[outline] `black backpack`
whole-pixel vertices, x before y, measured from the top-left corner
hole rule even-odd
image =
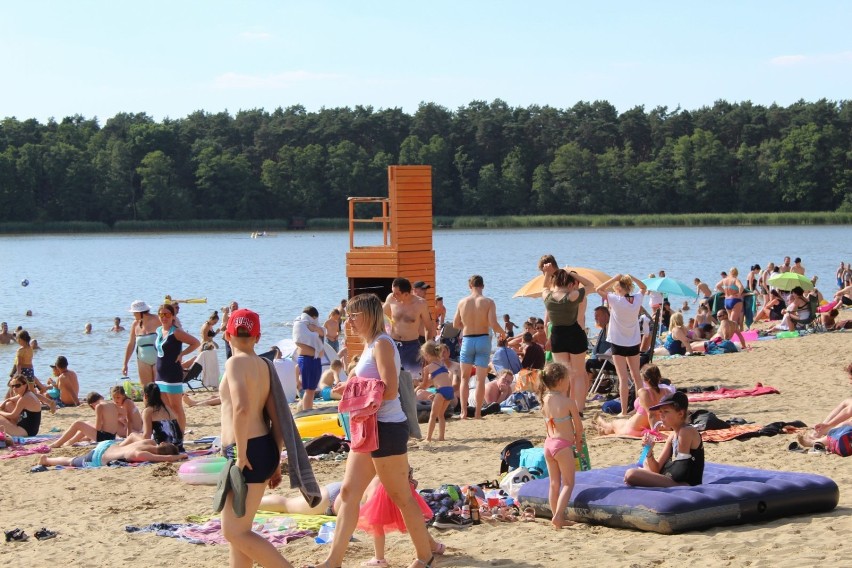
[[[311,440],[305,444],[305,449],[308,456],[314,456],[326,454],[333,452],[349,452],[349,445],[344,438],[329,434],[325,434]]]
[[[528,439],[520,439],[512,442],[503,448],[500,454],[500,473],[505,473],[519,467],[520,457],[521,450],[535,447]]]

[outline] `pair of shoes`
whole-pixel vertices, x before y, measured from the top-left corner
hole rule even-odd
[[[6,542],[14,542],[12,541],[23,542],[28,539],[28,535],[22,530],[18,528],[8,531],[4,531],[6,539]]]
[[[808,449],[800,445],[797,441],[794,441],[790,443],[788,447],[788,451],[800,453],[807,453]]]
[[[39,531],[35,532],[34,535],[37,540],[46,540],[54,538],[57,536],[57,533],[46,528],[42,527]]]
[[[389,566],[387,560],[383,559],[378,559],[374,557],[369,560],[361,563],[361,566],[371,568],[369,567],[378,568],[385,568]]]
[[[460,515],[454,514],[447,514],[445,515],[439,515],[433,524],[434,527],[440,529],[459,529],[466,528],[472,525],[472,521],[470,519],[466,519]]]
[[[810,452],[811,453],[826,453],[826,450],[825,445],[821,442],[815,442]]]

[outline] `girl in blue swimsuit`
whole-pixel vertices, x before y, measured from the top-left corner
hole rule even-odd
[[[436,421],[438,425],[438,441],[445,441],[445,427],[446,423],[445,416],[446,410],[455,398],[455,394],[452,384],[452,380],[447,369],[443,364],[441,358],[441,345],[434,341],[427,341],[420,349],[421,359],[427,363],[423,373],[424,379],[419,388],[424,389],[431,384],[436,390],[432,403],[427,436],[427,441],[431,442]]]

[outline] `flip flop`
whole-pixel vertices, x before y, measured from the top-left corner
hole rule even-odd
[[[40,541],[55,538],[57,535],[57,533],[46,528],[42,527],[40,530],[34,533],[35,538]]]
[[[807,453],[808,449],[801,446],[797,441],[794,441],[790,443],[788,447],[788,451],[799,453]]]
[[[6,542],[11,542],[15,541],[19,542],[23,542],[27,540],[28,536],[25,532],[18,528],[8,531],[4,531],[6,539]]]

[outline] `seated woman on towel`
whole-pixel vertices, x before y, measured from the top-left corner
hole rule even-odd
[[[680,312],[676,312],[670,317],[669,333],[664,345],[655,350],[655,355],[684,355],[688,353],[692,353],[691,340],[684,325],[683,314]]]
[[[624,436],[642,436],[643,430],[651,428],[651,423],[657,420],[651,420],[650,410],[652,406],[656,404],[665,396],[675,391],[671,385],[659,384],[662,378],[659,368],[652,363],[642,367],[641,374],[643,381],[643,387],[638,390],[636,400],[634,404],[636,411],[633,415],[623,418],[619,418],[609,421],[601,416],[596,417],[596,424],[599,434],[604,435],[612,434]]]
[[[39,431],[41,420],[42,403],[35,394],[32,386],[23,374],[16,374],[10,380],[9,384],[10,394],[3,402],[0,412],[0,429],[12,436],[36,436]]]

